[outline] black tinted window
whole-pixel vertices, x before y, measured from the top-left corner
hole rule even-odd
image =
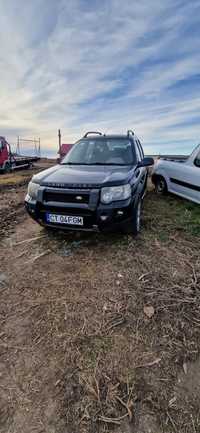
[[[138,144],[139,146],[142,159],[144,158],[144,154],[142,146],[139,140],[138,139]]]
[[[142,158],[138,142],[138,140],[135,140],[135,146],[136,150],[137,160],[140,161],[142,160]]]

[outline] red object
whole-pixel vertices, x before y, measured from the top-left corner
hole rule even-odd
[[[67,156],[67,154],[71,148],[72,148],[73,144],[69,144],[70,143],[66,144],[62,144],[60,149],[58,153],[59,153],[60,157],[59,159],[61,160],[63,159],[66,154]]]
[[[5,138],[0,136],[0,168],[2,165],[2,168],[7,161],[9,164],[9,148],[7,143],[5,139]]]

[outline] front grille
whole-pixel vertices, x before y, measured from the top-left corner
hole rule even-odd
[[[46,202],[56,202],[67,203],[71,203],[88,204],[89,202],[90,195],[89,192],[77,193],[56,192],[50,191],[44,191],[44,193],[43,200]]]
[[[71,208],[62,207],[58,207],[50,205],[41,204],[39,207],[39,211],[43,213],[50,212],[48,213],[53,213],[65,215],[80,216],[90,216],[90,217],[94,215],[94,212],[84,208],[77,208],[69,207]]]

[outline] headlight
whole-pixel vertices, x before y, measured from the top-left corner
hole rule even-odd
[[[28,195],[33,199],[37,199],[37,193],[40,186],[39,184],[35,183],[32,181],[30,181],[28,187]]]
[[[114,201],[119,201],[124,200],[130,197],[131,195],[131,186],[129,184],[125,185],[112,187],[108,187],[102,188],[101,193],[101,202],[106,204],[110,203]]]

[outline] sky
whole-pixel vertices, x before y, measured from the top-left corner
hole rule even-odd
[[[122,133],[131,128],[141,140],[146,154],[170,153],[175,154],[188,154],[200,140],[200,0],[63,0],[0,0],[0,135],[6,136],[8,142],[15,143],[17,136],[30,139],[40,137],[43,155],[55,155],[58,147],[57,130],[61,129],[63,142],[74,142],[89,130],[99,130],[105,133]]]

